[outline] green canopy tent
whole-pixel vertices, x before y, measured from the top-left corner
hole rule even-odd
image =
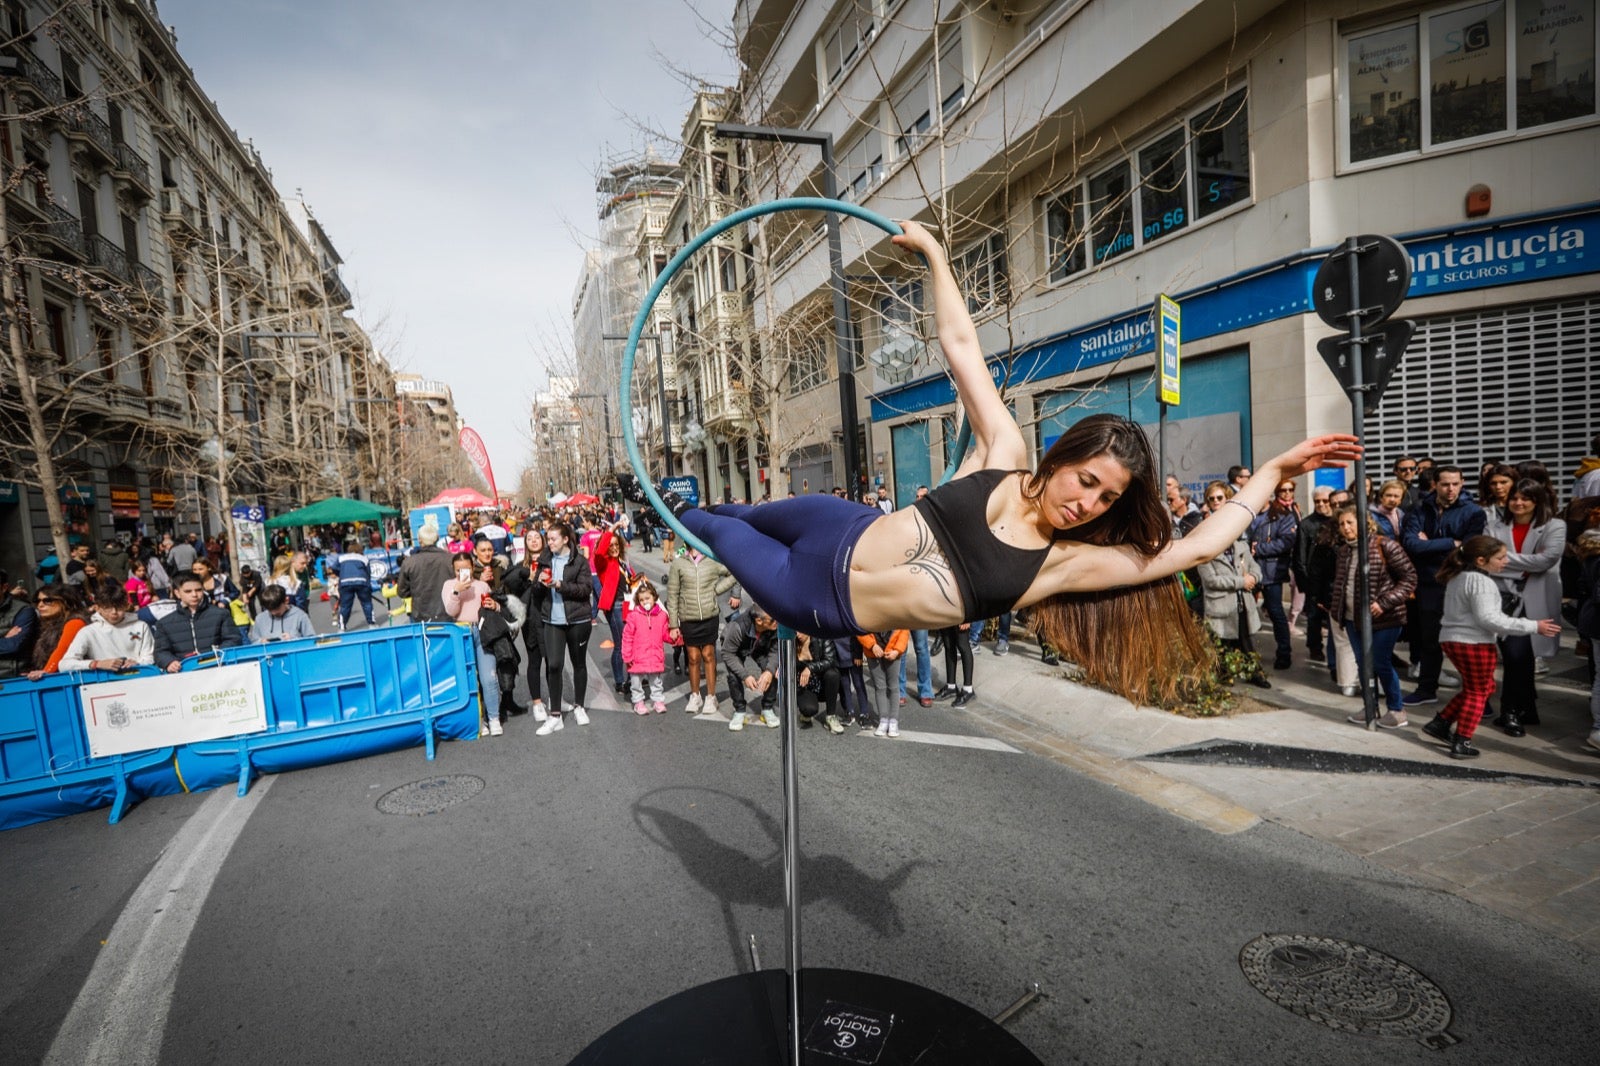
[[[294,511],[268,519],[264,524],[266,529],[327,525],[351,522],[375,522],[384,518],[398,516],[399,510],[364,501],[340,497],[330,497]]]

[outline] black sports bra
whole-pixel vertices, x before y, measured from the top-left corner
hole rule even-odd
[[[934,538],[948,562],[961,595],[964,621],[978,621],[1011,611],[1032,584],[1049,554],[1049,546],[1033,550],[1019,548],[1001,541],[990,531],[986,517],[987,503],[998,483],[1017,471],[984,469],[937,487],[911,504],[925,519]]]

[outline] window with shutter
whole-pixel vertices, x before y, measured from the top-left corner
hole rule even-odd
[[[1369,468],[1379,482],[1401,454],[1426,455],[1463,467],[1468,486],[1475,486],[1479,464],[1490,460],[1516,462],[1533,458],[1547,465],[1560,498],[1565,502],[1572,485],[1571,473],[1600,429],[1600,406],[1597,402],[1594,338],[1600,335],[1600,297],[1584,297],[1418,319],[1418,330],[1384,394],[1378,414],[1366,421]]]

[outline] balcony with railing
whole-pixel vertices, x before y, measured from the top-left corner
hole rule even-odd
[[[325,270],[322,276],[323,287],[328,301],[331,305],[338,307],[350,307],[353,303],[352,295],[336,270]]]
[[[66,134],[73,147],[74,154],[89,163],[98,163],[102,168],[113,167],[117,164],[117,142],[108,123],[90,110],[80,99],[67,114]]]
[[[232,279],[248,289],[255,289],[265,285],[265,277],[253,264],[244,250],[233,250],[223,255],[221,264],[222,268]]]
[[[118,193],[140,202],[146,202],[153,197],[149,162],[129,144],[119,141],[114,144],[115,159],[112,174]]]
[[[183,238],[191,241],[200,239],[204,233],[198,207],[183,200],[178,188],[169,186],[161,190],[162,196],[161,200],[163,221],[169,233],[176,237]]]
[[[38,235],[57,251],[74,260],[82,261],[88,255],[85,240],[80,222],[70,211],[52,201],[47,201],[43,208],[45,222],[37,230]]]
[[[35,104],[46,106],[60,105],[65,99],[62,79],[40,59],[28,52],[22,51],[17,57],[15,88],[21,96],[30,97]]]
[[[132,280],[135,296],[154,309],[166,306],[166,294],[164,282],[158,273],[144,264],[131,261]]]
[[[101,234],[91,234],[86,241],[90,266],[116,283],[130,284],[134,281],[130,262],[125,252]]]

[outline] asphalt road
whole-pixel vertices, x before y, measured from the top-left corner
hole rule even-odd
[[[100,1032],[99,1061],[195,1063],[565,1063],[609,1028],[668,995],[751,968],[746,940],[755,934],[764,967],[783,965],[778,730],[727,728],[674,711],[640,719],[593,695],[593,725],[538,739],[528,718],[515,719],[504,738],[443,745],[433,765],[417,750],[275,777],[248,802],[228,795],[167,797],[143,803],[113,828],[100,811],[0,834],[0,1061],[90,1061],[73,1041]],[[1453,1005],[1451,1062],[1586,1062],[1600,984],[1593,956],[1447,894],[1421,887],[1332,847],[1269,824],[1224,837],[1029,754],[811,730],[801,737],[804,964],[882,973],[926,986],[993,1014],[1036,979],[1047,994],[1009,1025],[1044,1063],[1440,1062],[1439,1053],[1412,1042],[1335,1031],[1287,1012],[1253,989],[1240,972],[1240,948],[1264,932],[1310,933],[1351,940],[1398,958],[1438,984]],[[427,818],[380,813],[375,803],[393,788],[444,773],[481,778],[476,796]],[[946,737],[981,736],[977,714],[911,706],[902,728]],[[168,945],[153,933],[140,964],[112,974],[115,953],[158,926],[171,936],[167,896],[191,906],[193,929]],[[231,848],[174,868],[210,823],[251,802]],[[591,688],[606,687],[597,633]],[[702,1061],[664,1048],[659,1061]],[[118,1003],[118,1025],[96,1020]]]

